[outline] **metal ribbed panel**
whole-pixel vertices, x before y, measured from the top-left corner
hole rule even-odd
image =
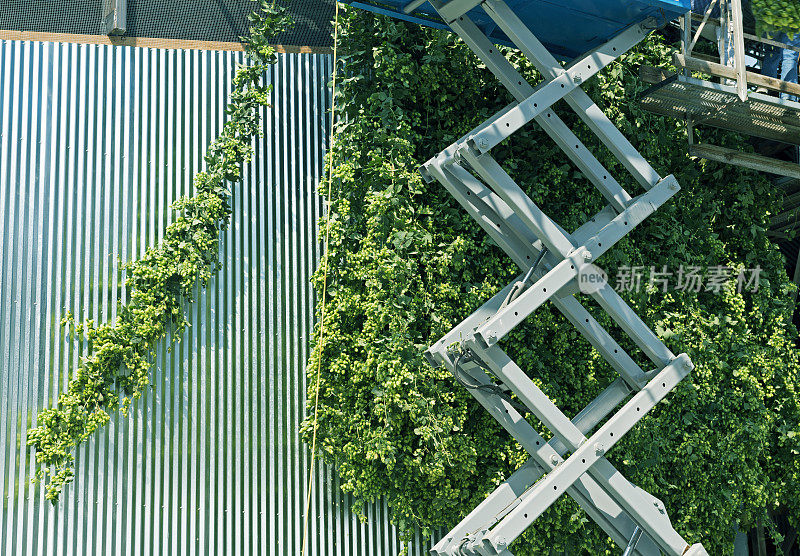
[[[45,502],[42,487],[28,484],[34,454],[25,448],[26,430],[35,423],[38,410],[52,403],[75,369],[86,345],[71,342],[58,323],[65,311],[101,322],[115,317],[117,296],[125,294],[117,261],[138,257],[159,239],[171,216],[166,207],[180,195],[191,193],[191,177],[201,167],[204,150],[221,129],[230,80],[242,53],[162,50],[86,45],[0,41],[0,462],[0,554],[291,555],[300,553],[309,456],[297,433],[304,414],[305,366],[314,315],[309,279],[321,252],[316,227],[322,204],[314,189],[323,174],[322,158],[327,136],[328,79],[332,61],[327,55],[283,54],[269,77],[275,85],[274,107],[264,115],[265,137],[256,144],[257,157],[234,192],[232,223],[222,242],[223,269],[191,307],[191,328],[171,352],[160,346],[155,352],[152,388],[131,408],[132,417],[115,416],[102,433],[78,451],[76,481],[66,489],[57,507]],[[393,555],[400,547],[383,503],[366,509],[368,524],[355,520],[330,468],[317,468],[308,555]]]

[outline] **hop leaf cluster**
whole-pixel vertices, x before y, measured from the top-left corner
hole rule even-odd
[[[775,37],[782,33],[784,33],[791,37],[800,32],[800,1],[796,0],[752,0],[751,4],[753,13],[756,21],[758,35],[765,34]]]
[[[528,455],[446,370],[427,366],[421,352],[512,280],[519,271],[438,182],[425,183],[416,171],[422,163],[513,100],[484,66],[452,35],[348,9],[339,21],[343,57],[336,100],[339,119],[333,153],[334,194],[329,201],[331,222],[324,344],[316,343],[309,366],[308,418],[302,431],[309,440],[317,423],[320,455],[337,466],[343,488],[362,502],[385,496],[395,523],[409,539],[416,530],[449,529],[526,460]],[[676,354],[686,350],[696,365],[694,372],[608,454],[624,475],[665,502],[675,527],[691,542],[702,541],[712,554],[731,554],[736,525],[745,530],[766,512],[782,506],[800,516],[800,405],[797,392],[800,367],[792,318],[791,285],[780,253],[766,235],[770,214],[780,205],[779,192],[759,174],[687,157],[685,124],[641,111],[637,100],[647,87],[638,77],[638,65],[668,67],[671,52],[659,37],[652,37],[584,85],[588,93],[662,175],[675,173],[683,190],[597,262],[613,277],[621,265],[677,269],[682,265],[762,268],[760,291],[737,293],[732,283],[720,294],[644,289],[624,294],[633,308]],[[546,304],[510,334],[501,345],[567,415],[574,416],[616,377],[612,369],[560,314]],[[606,204],[599,193],[543,131],[531,124],[494,149],[492,154],[543,210],[571,232]],[[516,554],[612,554],[618,551],[578,506],[565,496],[540,518],[512,551]],[[559,103],[554,110],[633,195],[643,191],[570,109]],[[647,372],[654,366],[598,306],[587,300],[588,308]],[[735,149],[751,148],[741,136],[706,130],[701,139]],[[533,83],[542,79],[518,52],[505,50],[512,63]],[[321,363],[319,407],[315,410],[317,363]],[[323,276],[313,277],[320,292]],[[530,417],[538,431],[547,429]]]
[[[267,0],[261,0],[260,9],[250,16],[251,35],[243,39],[248,62],[236,70],[233,90],[227,110],[228,119],[220,135],[205,154],[206,169],[194,177],[195,196],[177,199],[171,206],[177,217],[166,228],[162,241],[147,250],[142,258],[126,265],[126,287],[130,298],[119,310],[116,320],[99,326],[91,321],[76,324],[70,314],[62,321],[88,342],[88,353],[54,406],[38,413],[37,426],[28,431],[28,445],[36,450],[37,467],[34,480],[47,480],[46,498],[55,503],[65,485],[74,479],[74,450],[109,421],[111,411],[126,410],[150,383],[151,351],[154,345],[168,337],[178,340],[188,325],[184,309],[192,301],[197,285],[205,286],[218,267],[220,233],[228,226],[231,210],[228,200],[230,184],[240,180],[242,166],[252,158],[252,138],[259,133],[260,109],[268,105],[271,86],[266,84],[265,71],[277,60],[269,38],[286,29],[292,23],[284,10]]]

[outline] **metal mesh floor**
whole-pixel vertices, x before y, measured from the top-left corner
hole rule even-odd
[[[694,78],[678,75],[667,79],[644,92],[641,102],[642,107],[654,113],[680,118],[691,115],[696,125],[708,125],[749,135],[794,144],[800,144],[800,103],[788,101],[758,93],[751,93],[748,102],[741,102],[735,92],[735,88]]]

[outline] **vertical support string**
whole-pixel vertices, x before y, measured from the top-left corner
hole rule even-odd
[[[315,458],[318,423],[318,408],[322,355],[324,346],[325,317],[329,254],[328,248],[330,233],[330,224],[332,203],[333,163],[333,147],[335,123],[335,100],[337,69],[338,61],[337,55],[339,16],[339,3],[335,2],[333,61],[333,71],[331,117],[329,152],[327,199],[328,203],[325,221],[325,236],[323,248],[323,284],[321,300],[319,345],[317,370],[315,384],[315,396],[311,455],[303,530],[303,536],[301,556],[305,556],[307,543],[309,517],[316,459]]]

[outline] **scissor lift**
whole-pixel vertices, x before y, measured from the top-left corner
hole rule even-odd
[[[520,275],[425,352],[432,365],[445,365],[479,402],[530,454],[530,459],[432,548],[435,555],[512,555],[508,548],[560,495],[569,494],[627,555],[705,555],[702,544],[691,545],[673,528],[663,502],[628,481],[605,457],[618,441],[694,368],[687,354],[674,355],[604,279],[604,273],[593,263],[681,189],[674,176],[661,177],[583,91],[581,85],[647,36],[662,21],[684,12],[687,6],[678,1],[556,2],[485,0],[432,0],[428,5],[418,0],[404,5],[352,3],[429,24],[448,27],[457,33],[511,93],[515,101],[422,165],[423,178],[440,182],[519,267]],[[503,350],[499,342],[538,308],[550,300],[618,373],[619,377],[573,419],[569,419]],[[609,205],[576,230],[568,233],[538,207],[492,156],[492,148],[534,120],[598,189]],[[632,196],[551,109],[559,100],[568,104],[645,191]],[[582,294],[594,299],[652,362],[652,368],[644,371],[579,301]],[[551,28],[547,47],[531,29],[560,8],[578,18],[596,18],[604,32],[582,27],[571,36]],[[513,45],[523,53],[545,77],[536,87],[528,83],[496,47],[496,43]],[[522,415],[529,412],[554,434],[547,442]],[[617,14],[614,19],[592,12],[599,7]],[[564,68],[553,53],[572,61]]]

